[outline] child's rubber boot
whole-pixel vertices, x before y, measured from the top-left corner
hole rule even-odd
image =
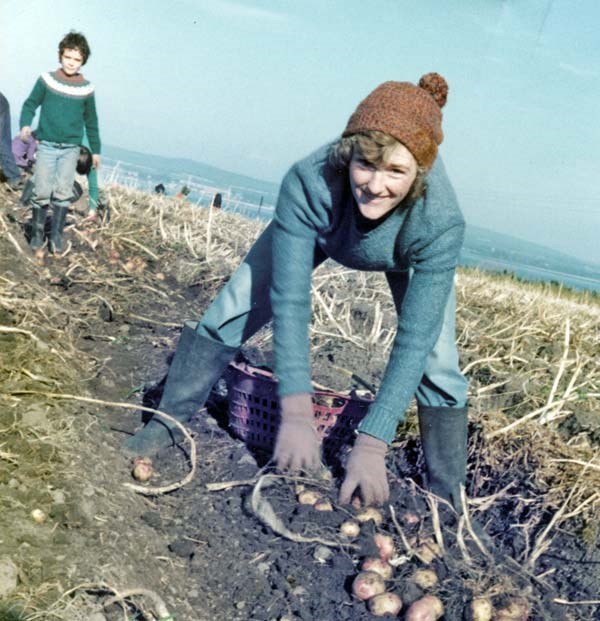
[[[34,186],[32,179],[28,179],[26,182],[19,200],[19,204],[22,206],[26,206],[30,204],[32,195],[33,194]]]
[[[53,254],[58,254],[62,253],[64,249],[63,244],[63,232],[66,220],[68,210],[68,206],[53,206],[53,211],[49,241],[49,252]]]
[[[176,351],[170,366],[161,400],[157,409],[174,417],[179,423],[186,423],[203,406],[212,388],[238,350],[214,341],[198,334],[195,330],[195,323],[187,322],[184,326]],[[176,426],[155,415],[145,426],[131,437],[121,447],[125,453],[148,456],[153,455],[163,448],[177,443],[183,438]]]
[[[37,250],[43,247],[44,241],[45,224],[47,215],[48,207],[32,207],[31,234],[29,245],[32,250]]]

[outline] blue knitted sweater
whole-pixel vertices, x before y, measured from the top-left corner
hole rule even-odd
[[[280,396],[313,391],[311,384],[308,328],[311,317],[311,277],[315,254],[319,247],[327,256],[348,267],[369,271],[382,271],[386,273],[394,299],[400,299],[407,280],[405,276],[410,267],[413,271],[398,316],[397,332],[381,385],[375,400],[359,427],[360,431],[390,443],[423,375],[426,359],[441,331],[443,316],[463,240],[465,224],[452,187],[439,157],[428,175],[425,195],[408,206],[401,205],[376,227],[367,231],[358,226],[356,208],[346,171],[335,170],[328,162],[329,144],[292,166],[283,180],[276,208],[273,238],[273,280],[271,290],[275,360]]]

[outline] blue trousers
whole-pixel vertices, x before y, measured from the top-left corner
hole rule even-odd
[[[19,178],[21,174],[14,157],[12,150],[10,108],[8,100],[0,92],[0,166],[6,178],[11,179]]]
[[[254,244],[246,257],[215,298],[197,325],[196,331],[204,337],[231,347],[238,348],[272,318],[272,311],[269,296],[272,272],[272,255],[271,250],[272,228],[271,223]],[[467,403],[467,381],[460,371],[455,336],[455,290],[453,286],[446,306],[441,334],[427,359],[424,373],[415,395],[419,405],[431,407],[465,407]],[[395,291],[394,302],[399,309],[411,277],[411,273],[394,273],[387,276]],[[315,267],[327,257],[318,250],[314,260]]]
[[[73,193],[73,183],[75,178],[77,161],[79,156],[80,149],[79,145],[67,144],[42,141],[38,146],[34,177],[34,188],[31,202],[33,207],[47,207],[50,203],[58,207],[69,207]]]

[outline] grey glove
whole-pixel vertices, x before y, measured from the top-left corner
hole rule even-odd
[[[389,499],[390,492],[386,473],[385,458],[387,450],[387,443],[367,434],[359,433],[352,450],[346,466],[346,475],[340,490],[339,502],[343,504],[350,502],[353,495],[360,486],[361,498],[366,505],[375,504],[381,504]]]
[[[282,397],[280,402],[281,412],[281,422],[276,441],[273,455],[278,469],[303,470],[316,470],[320,465],[320,442],[315,428],[312,398],[310,393],[302,393]]]

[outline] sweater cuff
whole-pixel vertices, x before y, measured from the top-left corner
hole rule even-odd
[[[288,395],[304,393],[313,393],[313,388],[310,376],[303,373],[299,373],[282,378],[278,377],[277,393],[280,398]]]
[[[367,434],[384,441],[389,444],[394,440],[398,424],[404,421],[404,414],[379,406],[374,405],[370,408],[368,413],[358,426],[358,431]]]

